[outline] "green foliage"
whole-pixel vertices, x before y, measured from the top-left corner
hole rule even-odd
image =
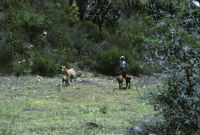
[[[88,11],[90,20],[93,20],[91,21],[99,26],[99,30],[101,31],[104,23],[107,21],[110,25],[111,26],[116,26],[116,23],[117,21],[120,17],[120,12],[118,8],[114,6],[113,5],[111,1],[107,0],[91,0],[88,5],[88,9],[87,9]]]
[[[163,88],[163,89],[158,92],[160,93],[154,94],[156,93],[153,94],[155,107],[156,110],[161,110],[162,108],[162,114],[163,114],[166,121],[165,124],[165,130],[166,128],[168,134],[172,135],[173,134],[181,134],[185,135],[198,133],[200,128],[198,124],[199,118],[199,103],[200,105],[199,99],[200,95],[197,89],[199,89],[197,85],[194,84],[191,88],[187,81],[195,81],[190,78],[185,81],[182,80],[182,78],[177,78],[177,80],[174,80],[174,78],[170,78]],[[188,93],[192,92],[192,94]]]
[[[138,75],[142,72],[142,69],[140,67],[140,62],[133,58],[133,57],[129,51],[123,50],[116,48],[112,48],[104,51],[100,51],[97,55],[96,62],[96,69],[100,72],[104,74],[110,75],[114,75],[119,74],[119,59],[122,55],[126,57],[126,61],[128,66],[128,72],[129,74]]]
[[[193,31],[198,28],[198,20],[194,17],[198,18],[198,13],[196,9],[192,10],[191,14],[185,9],[190,7],[187,2],[178,0],[177,3],[171,0],[170,1],[156,0],[151,1],[143,0],[136,0],[130,1],[126,0],[122,1],[119,0],[115,1],[87,0],[81,1],[79,0],[69,6],[65,1],[56,1],[52,0],[46,1],[41,1],[29,0],[25,2],[10,0],[3,0],[2,3],[5,10],[5,13],[1,24],[2,30],[0,30],[2,36],[0,43],[7,44],[3,37],[8,37],[3,34],[12,32],[17,43],[13,43],[14,49],[8,49],[1,53],[1,58],[9,56],[10,65],[4,67],[12,67],[12,63],[16,63],[24,59],[27,61],[32,61],[32,55],[35,53],[39,53],[42,51],[40,47],[40,35],[44,29],[48,32],[47,37],[49,45],[47,49],[54,49],[57,54],[56,58],[57,64],[61,64],[65,65],[78,60],[83,60],[81,66],[93,65],[89,68],[93,67],[94,62],[90,61],[95,61],[97,52],[113,48],[118,48],[122,49],[130,54],[132,60],[128,61],[131,68],[130,70],[131,74],[135,74],[135,72],[140,71],[137,73],[147,73],[149,68],[148,67],[144,60],[147,48],[144,47],[145,41],[148,41],[156,46],[160,40],[151,37],[153,32],[161,35],[163,33],[169,33],[169,27],[172,23],[177,22],[176,24],[183,27],[182,31],[186,29],[189,31]],[[198,36],[196,31],[194,35],[181,32],[184,36],[185,41],[187,41],[197,48],[199,46],[193,42],[195,41],[194,36]],[[174,21],[174,18],[169,18],[166,22],[164,17],[173,13],[183,20],[179,21]],[[128,19],[125,18],[124,10],[130,11],[130,15]],[[124,5],[126,5],[126,9],[118,9]],[[169,46],[174,44],[168,42]],[[166,40],[170,40],[170,35]],[[31,67],[29,62],[27,67]],[[192,29],[193,24],[196,27]],[[133,10],[135,14],[131,14]],[[173,56],[170,60],[174,60]],[[33,48],[29,49],[31,45]],[[100,27],[101,31],[98,30]]]
[[[131,50],[134,55],[136,52],[138,56],[139,54],[140,58],[142,54],[145,50],[145,48],[142,44],[144,43],[145,35],[148,32],[145,32],[145,28],[148,27],[145,23],[145,21],[140,17],[132,17],[125,21],[120,21],[120,23],[121,27],[119,28],[120,32],[117,32],[121,35],[116,36],[116,40],[112,41],[120,48],[126,49],[127,50]],[[120,41],[121,40],[123,41]]]
[[[16,66],[18,62],[24,59],[29,62],[27,68],[31,66],[33,55],[44,51],[46,50],[41,50],[41,45],[40,36],[42,31],[45,30],[48,32],[47,36],[48,44],[48,49],[54,49],[57,54],[56,58],[57,64],[66,65],[70,63],[81,59],[82,55],[84,59],[81,65],[91,65],[90,68],[94,70],[93,65],[96,57],[96,53],[100,50],[108,49],[117,46],[126,50],[129,50],[134,55],[133,57],[137,56],[137,49],[135,49],[136,45],[130,50],[130,47],[125,46],[131,44],[127,37],[125,28],[123,35],[118,31],[113,30],[116,20],[118,17],[119,9],[112,4],[108,1],[102,2],[106,5],[102,11],[106,11],[107,7],[112,7],[106,15],[104,19],[106,25],[102,25],[102,30],[100,33],[97,25],[88,20],[84,20],[79,20],[80,14],[85,13],[87,19],[89,16],[88,12],[83,11],[86,7],[89,8],[86,1],[80,1],[76,4],[73,4],[70,6],[61,1],[45,1],[42,3],[39,1],[28,1],[25,3],[21,2],[17,2],[12,1],[12,8],[7,7],[6,16],[1,25],[3,27],[3,31],[14,31],[15,39],[19,40],[18,43],[17,48],[12,51],[13,55],[8,55],[12,57],[13,61],[11,65]],[[94,6],[101,8],[102,4],[98,5],[94,5],[89,9],[93,9],[96,13]],[[134,39],[131,41],[135,45]],[[142,42],[137,42],[139,46]],[[134,35],[134,32],[129,32]],[[18,57],[14,55],[19,54]],[[96,3],[99,4],[100,0]],[[38,7],[41,10],[37,10]],[[93,17],[94,14],[89,17]],[[9,52],[4,54],[10,54]]]
[[[7,135],[11,134],[11,131],[7,129],[1,129],[0,131],[0,135]]]
[[[101,34],[98,29],[98,26],[94,24],[90,21],[82,21],[82,22],[78,24],[79,29],[80,29],[85,33],[87,33],[87,39],[95,43],[98,43],[102,41],[101,38]]]
[[[129,66],[128,70],[130,74],[131,73],[136,76],[139,76],[143,71],[142,72],[142,67],[141,62],[134,59],[132,59],[128,64],[128,68]]]
[[[1,46],[0,47],[0,64],[1,72],[4,73],[12,73],[12,63],[16,54],[16,52],[20,49],[18,48],[20,44],[19,43],[19,42],[15,37],[13,33],[9,33],[7,36],[5,43]]]
[[[67,1],[47,0],[49,1],[33,0],[22,1],[18,0],[2,0],[0,8],[0,28],[0,72],[9,74],[13,73],[18,77],[31,67],[32,73],[44,76],[55,76],[59,71],[60,64],[68,67],[72,63],[76,62],[81,69],[88,69],[95,70],[107,75],[116,75],[119,71],[119,58],[122,54],[126,57],[126,61],[128,65],[128,73],[134,75],[138,75],[142,73],[153,73],[153,68],[168,75],[168,81],[158,92],[152,95],[154,104],[157,111],[161,112],[162,116],[157,118],[164,118],[164,121],[157,123],[152,122],[150,127],[151,131],[156,127],[156,134],[172,134],[199,134],[199,85],[199,60],[200,56],[199,47],[200,33],[199,20],[200,15],[199,8],[192,5],[192,1],[184,0],[119,0],[115,1],[103,0],[77,0],[75,4],[68,5]],[[49,45],[46,49],[40,49],[40,35],[43,30],[48,32],[47,37]],[[112,108],[108,109],[104,105],[99,111],[108,115]],[[149,67],[144,58],[148,58],[153,67]]]
[[[182,135],[198,134],[200,129],[199,122],[199,113],[200,95],[199,91],[200,87],[199,80],[199,75],[200,56],[199,43],[196,36],[190,34],[187,29],[184,29],[182,25],[177,25],[173,20],[179,21],[183,18],[169,16],[169,18],[164,19],[161,23],[157,24],[154,28],[155,30],[159,29],[159,32],[154,33],[152,37],[156,38],[156,40],[148,40],[147,45],[149,49],[148,54],[149,52],[150,63],[154,65],[156,64],[160,66],[163,72],[168,75],[168,81],[164,85],[157,93],[152,93],[153,101],[154,106],[155,104],[155,109],[160,112],[164,118],[165,122],[164,127],[167,135],[174,135],[184,134]],[[165,27],[168,27],[168,30],[166,31]],[[193,32],[196,33],[196,30]]]
[[[36,28],[40,27],[43,23],[45,18],[44,17],[43,15],[36,13],[33,11],[29,9],[28,11],[28,9],[24,9],[24,10],[19,11],[16,13],[14,14],[16,14],[12,19],[12,23],[16,26],[25,26],[29,28],[33,27]]]
[[[177,14],[179,14],[180,11],[186,11],[190,6],[192,2],[191,1],[183,0],[175,0],[177,1],[171,0],[150,0],[152,1],[146,0],[133,0],[131,1],[127,0],[123,0],[124,10],[123,10],[125,14],[127,17],[131,17],[131,14],[136,13],[140,14],[140,15],[148,13],[147,14],[151,16],[152,16],[154,20],[158,21],[163,18],[167,16],[168,14],[172,15]]]
[[[6,8],[17,5],[17,4],[21,3],[21,2],[17,0],[1,0],[3,1],[2,4],[5,8]]]
[[[58,72],[59,70],[59,66],[56,64],[55,55],[54,55],[50,53],[46,53],[48,54],[44,54],[40,56],[37,56],[37,55],[33,58],[32,71],[33,74],[37,74],[43,76],[47,76],[51,77],[55,76]]]
[[[29,57],[30,57],[31,53],[32,52],[27,44],[23,43],[21,43],[19,39],[18,40],[15,34],[10,32],[10,33],[7,34],[7,37],[3,45],[1,46],[0,47],[0,63],[1,73],[7,73],[12,74],[10,73],[15,73],[19,75],[27,68],[28,68],[30,63],[27,62]]]
[[[43,29],[47,27],[44,27],[45,15],[40,12],[36,12],[34,8],[29,6],[28,4],[22,3],[22,4],[14,6],[13,8],[8,8],[6,12],[6,16],[4,20],[2,22],[2,26],[5,26],[3,27],[8,28],[4,30],[10,32],[10,31],[14,32],[16,37],[21,40],[27,42],[32,42],[36,37],[42,30]],[[19,9],[20,6],[20,11]]]
[[[6,42],[3,46],[2,44],[0,51],[1,51],[0,56],[1,54],[0,59],[0,61],[2,65],[6,64],[12,61],[14,56],[14,52],[17,44],[18,44],[16,40],[15,40],[13,35],[11,32],[7,37]]]
[[[77,5],[79,8],[79,16],[80,20],[83,20],[84,18],[85,13],[86,13],[88,2],[90,0],[77,0]],[[72,4],[72,6],[73,6],[73,5]]]
[[[16,59],[12,62],[13,72],[18,78],[21,74],[24,74],[26,69],[28,69],[29,65],[27,64],[29,64],[26,59],[20,58],[20,56],[16,57],[18,58],[14,58]]]
[[[116,71],[115,70],[118,65],[119,61],[119,57],[121,56],[119,53],[119,50],[117,49],[110,49],[108,50],[99,52],[97,55],[96,62],[96,68],[99,72],[110,75],[115,75],[116,73]],[[120,52],[121,53],[126,56],[125,53],[126,52]]]
[[[66,21],[69,21],[71,23],[75,23],[79,21],[79,18],[78,17],[80,13],[78,12],[80,11],[78,6],[77,6],[73,4],[68,10],[69,14],[70,15],[65,16],[69,19]],[[70,16],[70,20],[69,18]]]
[[[82,61],[78,63],[78,67],[81,69],[86,69],[89,70],[87,69],[92,70],[94,66],[94,62],[93,61],[90,57],[86,56],[82,56],[81,60]]]
[[[54,26],[56,24],[68,24],[72,25],[79,21],[78,15],[79,17],[79,11],[78,13],[79,9],[78,6],[74,4],[73,5],[69,7],[65,4],[64,3],[59,4],[60,3],[56,4],[51,2],[46,2],[44,6],[44,12],[46,16],[45,24],[49,25],[50,26]],[[62,6],[60,5],[62,4]]]

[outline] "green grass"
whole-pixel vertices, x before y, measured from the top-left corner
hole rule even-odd
[[[65,134],[74,135],[82,134],[85,135],[112,135],[128,134],[131,126],[140,124],[146,116],[151,116],[154,112],[152,106],[148,105],[146,100],[138,95],[138,92],[133,88],[129,90],[119,90],[115,79],[103,76],[99,77],[95,77],[91,74],[85,73],[85,76],[77,79],[75,83],[68,87],[59,87],[55,85],[61,83],[61,77],[49,78],[43,78],[39,83],[37,77],[31,76],[20,77],[19,79],[12,77],[0,77],[0,134],[28,135],[33,134],[47,135],[48,134],[67,135]],[[148,92],[146,88],[142,87],[138,89],[143,96]]]

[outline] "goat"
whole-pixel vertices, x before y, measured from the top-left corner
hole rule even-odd
[[[125,77],[126,83],[126,88],[130,89],[131,87],[130,82],[131,84],[131,77],[127,75],[126,74],[126,79]]]
[[[121,89],[122,88],[123,80],[124,79],[122,75],[118,75],[120,76],[116,76],[116,79],[119,84],[119,89]],[[130,87],[131,77],[127,75],[126,76],[125,78],[126,82],[126,90],[127,88],[130,89],[131,85]]]
[[[67,76],[62,76],[62,84],[65,85],[69,85],[68,81]]]
[[[65,66],[61,66],[62,70],[62,72],[65,72],[66,74],[66,80],[69,86],[72,81],[72,79],[75,79],[75,70],[73,68],[69,69],[68,70]]]
[[[121,75],[117,76],[116,77],[117,82],[118,80],[119,85],[119,89],[123,88],[122,87],[123,81],[123,76]]]

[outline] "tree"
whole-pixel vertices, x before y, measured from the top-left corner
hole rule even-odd
[[[77,5],[79,8],[79,15],[81,21],[82,19],[83,21],[84,17],[88,3],[88,0],[77,0]]]
[[[156,93],[152,93],[153,98],[153,102],[156,110],[161,112],[163,114],[165,121],[167,125],[166,134],[183,134],[187,135],[192,134],[199,133],[200,129],[199,121],[200,119],[200,92],[199,94],[200,86],[200,78],[199,74],[200,70],[200,43],[198,42],[199,38],[196,34],[198,29],[193,29],[192,34],[180,24],[182,23],[176,23],[183,21],[181,17],[182,13],[180,12],[176,15],[169,15],[154,27],[152,28],[153,38],[147,40],[147,46],[146,46],[149,50],[147,58],[149,59],[150,63],[154,65],[158,65],[162,69],[164,73],[168,75],[168,80],[160,90]],[[192,9],[188,9],[190,17],[192,13]],[[199,18],[194,18],[190,21],[194,21]]]
[[[77,5],[79,8],[79,16],[80,20],[83,20],[84,19],[84,15],[85,15],[88,3],[89,0],[76,0],[76,3],[74,0],[70,0],[69,5],[70,6],[74,5],[73,4],[73,3]]]
[[[72,0],[70,0],[69,5],[70,7],[72,5],[74,1]]]
[[[119,19],[120,15],[119,9],[118,8],[113,6],[111,2],[108,0],[92,0],[89,2],[88,9],[89,14],[91,21],[92,19],[93,23],[97,24],[99,27],[100,32],[102,29],[102,27],[106,20],[110,23],[113,24]]]

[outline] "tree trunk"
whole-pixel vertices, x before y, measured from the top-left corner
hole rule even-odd
[[[98,23],[99,29],[100,33],[102,30],[102,23],[100,22]]]
[[[81,20],[85,19],[84,18],[85,11],[80,11],[79,9],[79,11],[80,15],[79,13],[80,19]]]
[[[122,0],[124,5],[125,10],[126,8],[126,4],[125,0]]]
[[[69,6],[71,6],[73,4],[73,0],[70,0]]]
[[[131,1],[127,0],[128,9],[130,9],[130,2]]]

